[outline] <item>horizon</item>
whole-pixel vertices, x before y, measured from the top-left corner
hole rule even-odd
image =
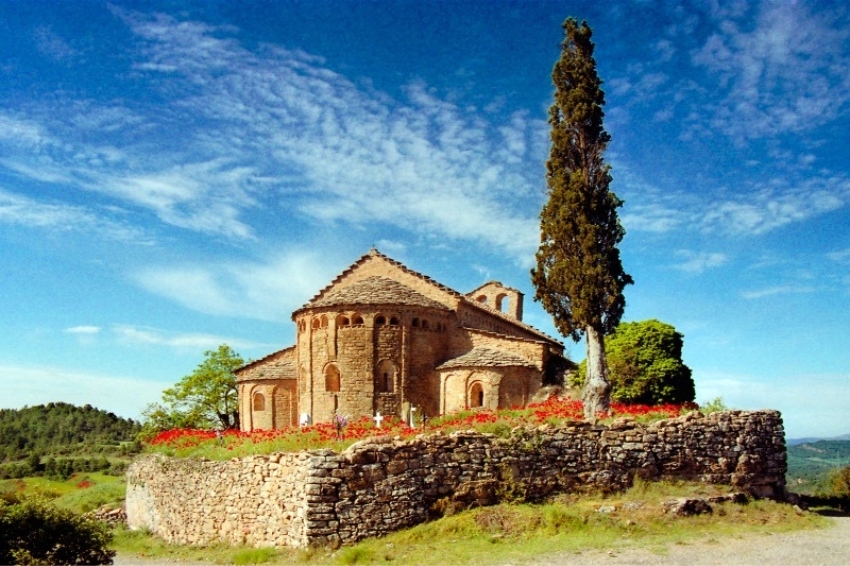
[[[743,5],[554,2],[254,1],[241,3],[171,0],[78,3],[0,2],[0,246],[0,327],[6,339],[0,349],[1,408],[67,401],[138,419],[145,406],[203,361],[203,353],[225,342],[248,361],[295,343],[291,314],[372,247],[462,294],[494,279],[525,293],[524,322],[562,341],[574,362],[585,358],[584,347],[560,336],[533,296],[529,273],[539,241],[539,212],[546,199],[545,165],[549,148],[547,113],[554,90],[550,77],[568,15],[587,20],[593,31],[597,66],[603,85],[613,191],[626,202],[619,212],[626,234],[620,246],[624,268],[636,281],[625,289],[625,321],[660,319],[684,335],[683,361],[692,369],[699,404],[720,397],[733,409],[780,409],[788,438],[830,438],[850,432],[847,331],[850,323],[850,11],[846,5],[769,0]]]

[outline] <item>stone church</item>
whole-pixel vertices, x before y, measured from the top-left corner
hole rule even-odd
[[[571,365],[563,356],[563,345],[557,340],[522,322],[523,293],[496,282],[489,282],[467,294],[461,294],[372,249],[292,315],[297,328],[296,344],[245,365],[236,371],[242,431],[296,426],[306,414],[314,422],[329,422],[335,413],[356,417],[379,413],[407,418],[413,408],[418,419],[423,414],[431,417],[468,408],[500,408],[526,405],[545,380],[553,379],[556,373]]]

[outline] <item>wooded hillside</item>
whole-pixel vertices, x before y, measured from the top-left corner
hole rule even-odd
[[[796,445],[787,446],[787,458],[788,466],[787,479],[788,489],[797,493],[812,494],[822,491],[829,493],[828,481],[831,474],[836,470],[850,464],[850,440],[821,440],[816,442],[809,442]]]
[[[0,463],[21,460],[33,454],[46,455],[66,455],[86,453],[112,453],[124,442],[133,441],[140,428],[140,424],[132,419],[126,419],[88,405],[81,407],[62,402],[17,409],[0,409]]]

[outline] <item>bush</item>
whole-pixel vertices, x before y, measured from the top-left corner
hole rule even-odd
[[[678,404],[695,401],[695,389],[691,369],[682,361],[683,336],[671,325],[653,319],[640,322],[625,322],[618,325],[613,333],[605,338],[605,348],[611,386],[611,400],[619,403],[655,405],[670,403]],[[583,386],[586,374],[586,359],[571,377],[569,385],[579,388]]]
[[[112,564],[113,551],[107,549],[107,545],[111,540],[111,534],[105,525],[92,519],[56,507],[41,498],[31,497],[11,505],[0,503],[0,564]]]
[[[841,498],[850,499],[850,466],[846,466],[837,470],[831,475],[830,479],[833,495]]]

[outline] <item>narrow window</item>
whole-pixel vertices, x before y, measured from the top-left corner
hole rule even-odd
[[[364,323],[363,317],[358,314],[355,314],[352,319],[352,324],[355,325],[363,325]]]
[[[386,319],[384,316],[380,315],[375,318],[375,326],[384,326],[386,323]]]
[[[256,393],[253,397],[253,411],[265,411],[265,399],[264,395],[260,393]]]
[[[470,389],[470,407],[473,408],[484,407],[484,393],[482,384],[479,382],[475,382]]]
[[[376,369],[375,389],[377,393],[392,393],[394,389],[394,382],[397,369],[393,361],[387,360],[382,360]]]
[[[420,320],[417,318],[413,318],[412,323],[412,327],[417,328],[419,328],[420,324]]]
[[[399,324],[399,318],[394,316],[390,318],[390,325],[393,326],[398,326]]]
[[[334,364],[329,364],[325,370],[325,381],[326,391],[331,392],[339,392],[341,383],[340,374],[339,370]]]
[[[312,328],[314,329],[318,329],[320,326],[320,320],[317,318],[312,320]]]

